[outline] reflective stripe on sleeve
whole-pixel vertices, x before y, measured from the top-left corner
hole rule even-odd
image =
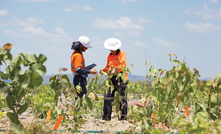
[[[74,73],[71,74],[75,75],[80,75],[78,73],[74,72]]]

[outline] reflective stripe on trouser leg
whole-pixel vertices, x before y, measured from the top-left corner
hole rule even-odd
[[[113,97],[111,93],[111,89],[109,89],[106,94],[106,90],[104,93],[104,101],[103,114],[102,119],[107,120],[111,120],[112,106],[112,104],[111,104],[113,100]]]
[[[105,90],[104,97],[104,101],[103,114],[102,119],[109,120],[111,120],[112,107],[111,103],[112,103],[115,92],[116,90],[117,92],[119,87],[121,89],[120,92],[121,99],[123,104],[123,109],[121,103],[120,105],[120,109],[122,112],[122,114],[121,119],[125,119],[126,121],[127,117],[126,119],[127,113],[127,109],[128,105],[127,103],[127,99],[125,95],[125,90],[127,87],[128,80],[125,84],[122,82],[121,81],[120,86],[118,86],[118,81],[114,80],[112,80],[112,82],[115,86],[114,90],[113,90],[111,94],[111,89],[110,87],[108,91],[107,92],[107,94]]]

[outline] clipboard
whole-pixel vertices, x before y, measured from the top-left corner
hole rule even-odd
[[[91,64],[85,67],[86,70],[89,70],[95,67],[96,66],[98,66],[94,63],[92,64]]]

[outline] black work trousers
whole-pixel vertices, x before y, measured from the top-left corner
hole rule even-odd
[[[105,90],[104,97],[104,101],[103,114],[102,119],[105,120],[111,120],[112,108],[112,104],[115,92],[118,91],[120,93],[120,97],[119,99],[120,105],[120,109],[122,113],[120,120],[127,120],[127,107],[128,109],[127,97],[125,93],[126,88],[127,88],[128,81],[125,82],[125,83],[119,78],[120,79],[120,83],[119,84],[118,80],[113,79],[111,80],[113,85],[114,85],[114,89],[111,94],[111,89],[110,87],[108,91],[107,92],[107,94]],[[120,100],[121,99],[122,102],[120,102]]]

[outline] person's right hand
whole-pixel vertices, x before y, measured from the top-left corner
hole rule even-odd
[[[90,72],[90,74],[96,74],[97,73],[96,69],[91,69]]]

